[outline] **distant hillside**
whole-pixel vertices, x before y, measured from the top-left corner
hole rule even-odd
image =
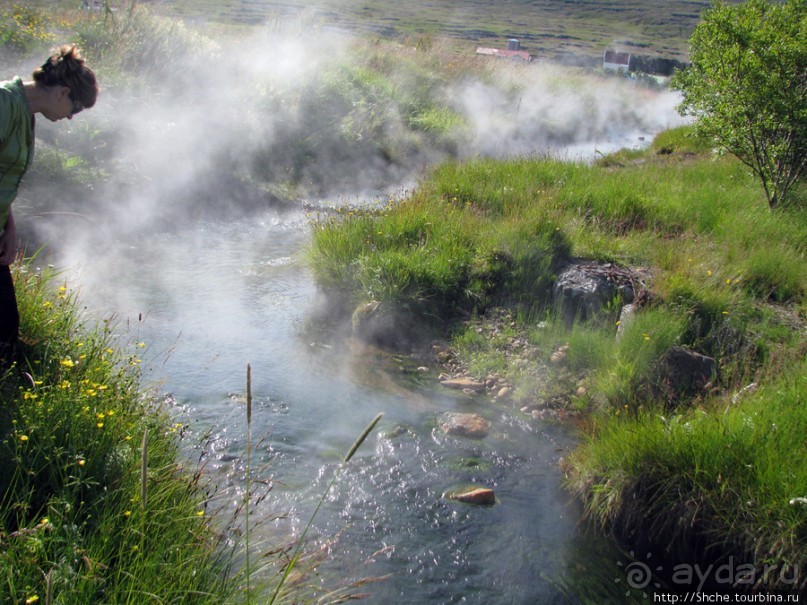
[[[605,48],[612,47],[650,58],[686,60],[687,41],[703,10],[709,7],[709,0],[546,0],[468,0],[461,2],[449,0],[427,0],[415,3],[386,0],[284,0],[153,0],[153,4],[172,14],[213,22],[255,24],[282,17],[302,18],[330,27],[385,36],[445,37],[468,42],[468,45],[504,46],[507,38],[519,38],[523,49],[540,58],[559,58],[564,56],[599,57]]]

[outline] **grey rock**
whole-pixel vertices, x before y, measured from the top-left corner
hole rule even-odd
[[[583,320],[599,315],[603,310],[616,301],[620,304],[631,303],[634,299],[633,276],[628,269],[609,263],[599,263],[588,261],[579,261],[570,264],[559,274],[553,287],[553,300],[568,325],[578,318]]]

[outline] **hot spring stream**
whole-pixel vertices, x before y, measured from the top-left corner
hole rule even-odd
[[[333,339],[305,329],[318,293],[302,256],[311,231],[303,212],[279,215],[272,212],[227,224],[198,223],[120,243],[121,258],[87,257],[78,269],[79,296],[92,317],[103,318],[114,312],[130,338],[147,344],[141,351],[146,378],[175,405],[181,421],[188,424],[189,444],[209,432],[207,469],[229,494],[228,513],[244,488],[246,363],[251,363],[253,380],[252,463],[255,492],[270,493],[251,511],[252,543],[260,545],[279,544],[302,531],[345,452],[377,412],[385,416],[333,488],[308,537],[320,544],[331,541],[328,557],[314,580],[327,586],[368,577],[387,577],[362,588],[372,604],[505,603],[514,604],[626,602],[625,555],[580,525],[581,508],[562,487],[558,462],[578,439],[568,427],[524,418],[516,409],[462,396],[433,384],[419,386],[402,373],[396,358],[342,339]],[[445,435],[436,426],[436,418],[445,411],[478,412],[493,423],[489,435],[481,441]],[[494,487],[498,502],[495,506],[473,506],[443,499],[444,491],[470,484]]]

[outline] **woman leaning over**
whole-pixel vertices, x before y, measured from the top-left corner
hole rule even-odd
[[[54,122],[65,118],[70,119],[79,112],[94,105],[98,94],[98,88],[94,72],[86,66],[76,46],[65,45],[55,51],[33,74],[33,81],[24,82],[18,77],[0,83],[0,372],[13,364],[19,329],[19,314],[9,265],[15,260],[17,253],[16,229],[11,207],[22,179],[32,160],[34,147],[35,117],[37,113]]]

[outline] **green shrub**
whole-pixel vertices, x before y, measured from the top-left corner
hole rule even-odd
[[[0,9],[0,48],[20,56],[31,53],[45,51],[54,40],[54,36],[49,30],[49,21],[45,11],[15,3]]]
[[[99,76],[108,85],[114,82],[160,93],[174,93],[187,84],[187,79],[195,80],[199,73],[204,73],[207,63],[214,60],[218,51],[217,46],[212,40],[185,26],[181,21],[158,16],[145,7],[132,2],[127,11],[93,13],[77,21],[75,27],[85,54],[98,66]]]

